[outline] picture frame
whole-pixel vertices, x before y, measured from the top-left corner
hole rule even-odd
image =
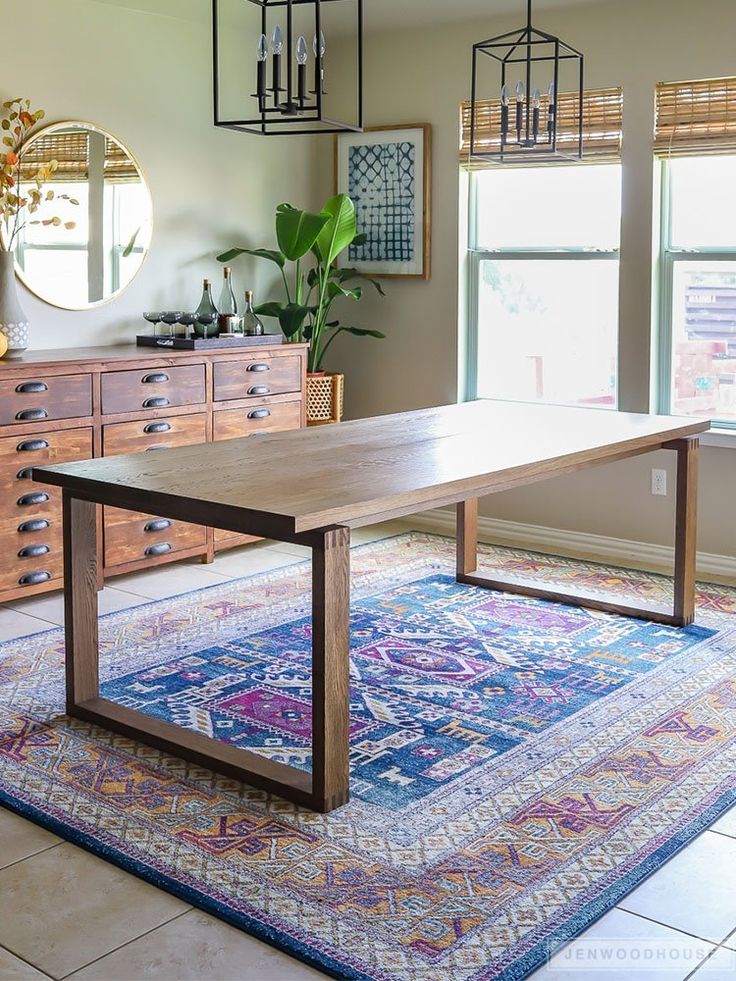
[[[368,234],[368,241],[363,245],[349,247],[341,263],[373,277],[429,280],[431,273],[431,174],[432,126],[426,123],[367,128],[363,133],[346,133],[335,136],[335,193],[347,193],[355,203],[359,233]]]

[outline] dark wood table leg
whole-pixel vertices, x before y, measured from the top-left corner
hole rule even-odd
[[[98,511],[96,504],[74,498],[64,489],[63,496],[63,535],[65,591],[66,681],[67,711],[72,712],[77,705],[99,696],[98,644],[98,551],[97,547]]]
[[[699,464],[699,439],[685,439],[669,445],[677,452],[677,484],[674,607],[675,618],[681,626],[692,624],[695,618],[695,598],[697,543],[697,507]]]
[[[327,813],[349,801],[349,717],[350,589],[350,529],[338,528],[324,533],[321,542],[313,546],[312,654],[313,670],[313,758],[312,789],[314,810]]]
[[[477,542],[478,520],[477,499],[457,506],[457,581],[483,588],[608,612],[678,627],[683,627],[693,623],[695,618],[697,500],[699,440],[695,437],[671,441],[661,447],[677,452],[677,497],[675,531],[675,556],[674,607],[630,600],[622,601],[596,593],[583,594],[571,593],[555,588],[545,588],[532,580],[508,578],[496,579],[477,573]]]

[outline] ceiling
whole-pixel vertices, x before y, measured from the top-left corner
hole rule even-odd
[[[525,0],[364,0],[366,26],[368,30],[390,29],[415,26],[420,12],[422,25],[454,22],[460,19],[480,18],[517,12],[522,20],[525,16]],[[197,21],[209,20],[211,5],[210,0],[95,0],[95,2]],[[547,9],[598,4],[607,0],[534,0],[534,12]]]

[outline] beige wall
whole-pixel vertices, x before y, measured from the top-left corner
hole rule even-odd
[[[388,300],[369,298],[350,316],[357,325],[383,326],[391,338],[383,343],[343,338],[335,344],[331,367],[347,371],[347,412],[355,417],[453,401],[457,394],[458,332],[458,171],[457,148],[458,105],[469,93],[470,45],[475,41],[517,26],[523,18],[519,15],[429,29],[370,36],[367,45],[366,91],[368,125],[430,121],[434,128],[433,189],[433,277],[429,283],[387,281]],[[616,0],[607,4],[539,12],[538,23],[585,51],[588,87],[623,85],[625,102],[624,179],[621,279],[621,408],[646,412],[650,403],[650,365],[649,356],[652,255],[653,166],[651,150],[654,90],[657,81],[733,74],[735,69],[736,4],[729,0]],[[484,504],[486,513],[499,518],[664,544],[670,542],[673,501],[650,496],[650,468],[660,460],[641,459],[494,498]],[[704,451],[700,547],[707,552],[736,555],[734,504],[736,485],[736,449],[711,448]],[[329,153],[323,148],[325,169],[330,167]],[[672,473],[670,455],[662,454]]]
[[[47,110],[48,122],[77,118],[97,123],[127,144],[140,161],[151,190],[154,207],[154,233],[150,255],[132,286],[118,299],[94,311],[73,314],[42,304],[21,287],[21,299],[32,324],[32,347],[45,348],[111,343],[132,338],[143,323],[142,310],[195,308],[200,300],[202,276],[221,277],[221,268],[213,259],[228,244],[267,245],[273,240],[273,209],[284,197],[311,206],[316,177],[315,142],[303,137],[285,146],[283,142],[216,129],[212,125],[211,84],[211,41],[206,0],[201,21],[152,14],[85,0],[23,0],[17,8],[22,25],[33,25],[32,35],[4,44],[0,72],[0,91],[3,99],[23,94]],[[271,281],[269,265],[241,260],[234,271],[238,290],[253,287],[262,297]]]

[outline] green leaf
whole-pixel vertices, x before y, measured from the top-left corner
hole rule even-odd
[[[355,238],[351,244],[355,246],[362,246],[366,244],[368,240],[368,236],[367,233],[359,233]]]
[[[276,301],[272,301],[256,306],[255,311],[259,316],[264,316],[268,317],[279,318],[284,308],[285,304]]]
[[[299,333],[313,308],[293,303],[284,306],[279,315],[279,320],[282,331],[287,338],[291,338]]]
[[[358,270],[353,268],[344,268],[340,269],[333,269],[330,277],[342,283],[349,282],[357,279],[372,284],[380,295],[385,296],[385,292],[380,282],[376,279],[362,273]]]
[[[139,234],[141,230],[140,226],[133,234],[131,238],[125,247],[122,253],[122,258],[127,258],[131,256],[134,250],[136,241]]]
[[[276,231],[278,244],[281,251],[289,260],[294,261],[301,259],[312,249],[317,238],[328,223],[329,217],[322,215],[317,215],[286,206],[281,206],[277,212],[276,221]]]
[[[330,299],[333,300],[341,295],[347,298],[351,298],[357,301],[361,299],[362,295],[362,287],[357,287],[345,289],[335,281],[329,281],[327,288],[327,294]]]
[[[375,330],[352,327],[347,327],[343,326],[341,330],[345,331],[355,336],[361,336],[359,337],[367,336],[379,339],[384,339],[387,337],[383,332]]]
[[[224,263],[228,263],[243,255],[250,255],[266,259],[277,264],[282,270],[286,262],[286,257],[281,253],[275,250],[261,249],[233,248],[217,256],[217,261]]]
[[[354,240],[357,232],[355,209],[352,200],[345,194],[341,194],[330,199],[320,213],[327,218],[327,222],[317,237],[315,244],[315,252],[320,262],[329,268],[335,260]]]

